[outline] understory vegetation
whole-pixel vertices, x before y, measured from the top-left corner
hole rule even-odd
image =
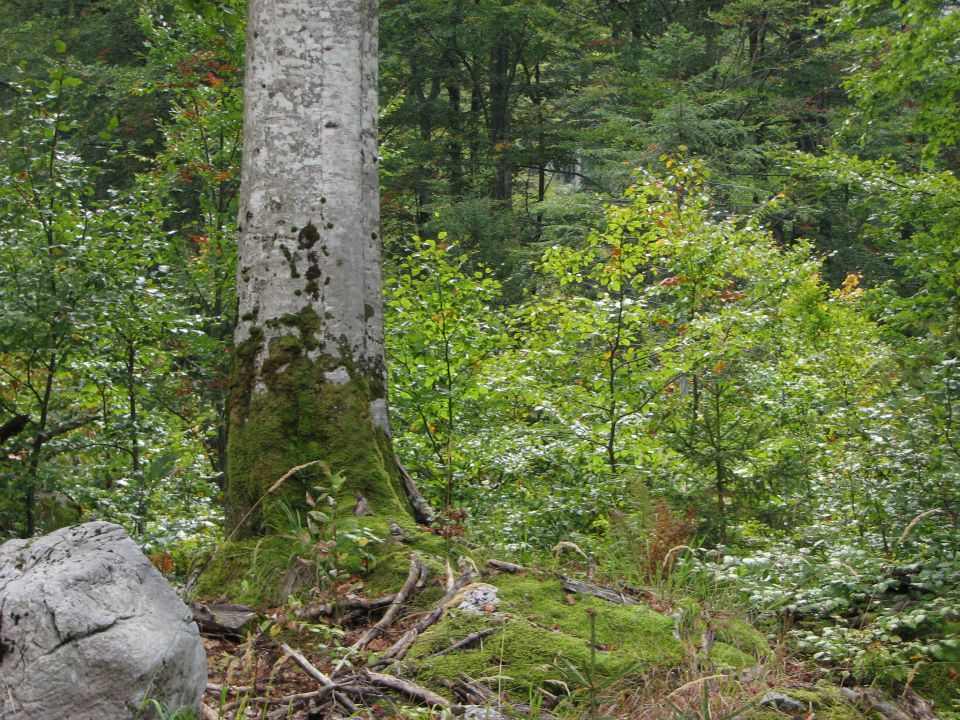
[[[390,412],[394,449],[440,517],[429,532],[406,518],[355,517],[337,498],[353,469],[312,455],[317,485],[294,477],[271,508],[269,540],[224,538],[222,527],[242,124],[243,4],[240,0],[40,0],[0,6],[0,481],[1,538],[29,536],[93,518],[126,526],[165,573],[183,583],[199,563],[217,557],[220,575],[201,578],[201,593],[271,608],[259,638],[307,639],[335,665],[356,631],[296,613],[312,602],[395,593],[407,575],[411,547],[443,578],[457,562],[511,561],[530,570],[492,578],[512,619],[470,656],[431,656],[458,638],[505,623],[502,615],[447,616],[426,633],[405,662],[437,689],[486,669],[494,693],[510,693],[531,715],[550,696],[569,717],[765,718],[778,712],[755,701],[772,688],[805,699],[807,717],[861,717],[833,686],[871,685],[933,699],[938,718],[960,718],[960,146],[960,11],[935,0],[594,2],[417,0],[381,3],[381,173]],[[643,615],[562,589],[565,577],[583,577],[646,602]],[[213,669],[234,686],[261,661],[240,654]],[[415,601],[427,612],[443,593],[431,586]]]

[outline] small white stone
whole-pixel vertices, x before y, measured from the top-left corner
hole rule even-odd
[[[467,589],[463,595],[460,603],[457,607],[462,611],[477,614],[485,613],[484,607],[489,605],[496,606],[501,602],[498,596],[498,589],[494,586],[488,584],[480,583]]]

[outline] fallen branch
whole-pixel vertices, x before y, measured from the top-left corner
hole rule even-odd
[[[560,583],[562,587],[570,592],[589,594],[594,596],[617,604],[632,605],[640,604],[638,600],[630,596],[615,588],[597,585],[590,583],[569,578],[563,577]]]
[[[872,711],[877,713],[887,720],[936,720],[937,716],[932,711],[931,703],[921,698],[911,691],[900,701],[894,700],[876,688],[852,688],[844,687],[839,690],[847,699]]]
[[[420,578],[422,564],[416,554],[412,553],[410,557],[410,566],[407,578],[402,588],[396,595],[383,617],[373,626],[366,631],[350,648],[352,653],[363,649],[393,623],[405,602]]]
[[[342,692],[335,690],[333,693],[334,700],[348,710],[351,715],[357,714],[358,709],[357,705],[354,703]]]
[[[501,626],[497,626],[475,632],[470,634],[461,640],[446,648],[433,653],[423,659],[428,659],[444,655],[469,646],[486,637],[501,631],[504,628]]]
[[[322,689],[311,691],[286,695],[276,698],[272,697],[256,698],[255,701],[263,704],[280,705],[292,703],[297,703],[321,697],[327,694],[330,690]]]
[[[285,643],[280,646],[283,652],[289,656],[303,669],[305,673],[320,684],[327,691],[333,690],[336,685],[333,680],[309,662],[306,657]]]
[[[314,666],[301,654],[286,644],[282,644],[281,649],[295,661],[305,672],[309,676],[323,686],[311,697],[318,698],[330,693],[335,702],[343,706],[351,714],[356,713],[358,708],[345,694],[348,688],[347,684],[351,678],[341,683],[336,683],[328,676]]]
[[[390,605],[396,599],[396,592],[379,598],[367,599],[352,594],[334,602],[327,602],[302,608],[295,613],[296,618],[307,620],[315,620],[321,617],[331,617],[342,611],[346,611],[344,617],[352,616],[361,612],[367,612],[377,610]]]
[[[207,683],[206,690],[210,692],[216,692],[218,693],[224,690],[224,689],[231,693],[246,693],[258,690],[255,686],[241,686],[227,685],[215,683]]]
[[[286,706],[290,707],[304,703],[308,701],[318,699],[330,694],[330,688],[323,688],[313,691],[289,694],[278,697],[262,696],[249,697],[226,704],[221,709],[222,714],[236,709],[245,703],[255,705]],[[344,696],[345,693],[361,695],[368,691],[364,688],[354,685],[339,685],[333,692],[335,699],[352,713],[356,711],[357,705]],[[286,717],[286,708],[280,717]],[[223,716],[214,714],[214,720]]]
[[[480,684],[472,677],[465,673],[461,672],[457,681],[443,681],[443,684],[457,696],[467,704],[480,705],[484,705],[490,703],[494,698],[494,693],[484,686]]]
[[[397,642],[382,654],[380,658],[372,667],[381,668],[403,659],[411,646],[418,636],[442,617],[446,607],[460,589],[468,583],[472,576],[472,570],[468,569],[462,573],[455,583],[453,587],[449,589],[442,600],[412,628],[405,633]]]
[[[436,693],[416,683],[393,676],[366,670],[361,671],[361,677],[374,685],[394,690],[428,705],[441,707],[447,709],[452,708],[452,703]]]
[[[519,573],[526,572],[527,568],[521,565],[501,560],[492,559],[487,561],[485,566],[500,571],[512,573]]]

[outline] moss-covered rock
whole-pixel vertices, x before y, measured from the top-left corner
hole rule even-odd
[[[803,704],[806,708],[803,717],[815,717],[819,720],[874,720],[873,714],[867,711],[861,710],[843,696],[837,687],[826,684],[802,687],[790,686],[772,689],[771,692],[784,695]],[[755,704],[739,714],[746,720],[783,720],[790,715],[780,711],[774,707],[766,707]]]

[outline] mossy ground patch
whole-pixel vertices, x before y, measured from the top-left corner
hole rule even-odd
[[[498,588],[502,602],[494,613],[472,614],[455,610],[420,638],[410,654],[404,669],[442,692],[445,682],[458,679],[462,672],[522,699],[541,688],[574,693],[578,675],[591,674],[599,680],[637,677],[657,666],[678,666],[692,649],[674,635],[674,619],[642,605],[620,605],[590,596],[570,596],[556,579],[505,575],[486,580]],[[714,660],[725,668],[738,669],[755,664],[755,658],[727,643],[716,642],[713,651]],[[432,656],[472,633],[495,626],[500,630],[472,647],[437,656]]]

